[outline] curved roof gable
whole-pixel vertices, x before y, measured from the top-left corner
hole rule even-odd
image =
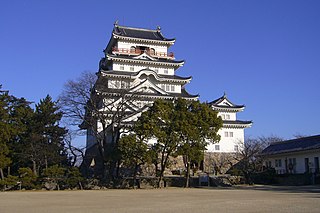
[[[165,75],[156,73],[154,70],[148,69],[143,69],[137,72],[116,71],[101,71],[101,72],[103,76],[107,75],[112,76],[116,76],[126,78],[139,78],[141,75],[146,74],[147,76],[151,75],[155,77],[154,78],[160,81],[171,80],[171,81],[184,82],[189,82],[192,78],[191,76],[187,77],[183,77],[176,75]]]
[[[222,108],[238,108],[240,109],[246,107],[243,105],[237,105],[233,103],[227,98],[226,93],[223,93],[225,94],[221,97],[217,99],[210,102],[209,103],[210,106]]]

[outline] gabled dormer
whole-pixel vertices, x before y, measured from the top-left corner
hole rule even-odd
[[[142,53],[142,54],[132,58],[136,59],[140,59],[147,60],[155,61],[158,60],[152,57],[148,54],[146,52]]]
[[[168,95],[168,93],[154,84],[154,83],[147,78],[140,82],[140,84],[139,84],[134,87],[130,89],[130,92],[135,93],[133,92],[144,93],[155,94]]]
[[[240,112],[244,110],[245,106],[243,105],[237,105],[231,102],[227,97],[226,93],[223,93],[225,94],[221,97],[209,103],[208,103],[212,108],[212,109],[216,110],[220,112],[222,111],[223,112],[227,111],[232,112]]]

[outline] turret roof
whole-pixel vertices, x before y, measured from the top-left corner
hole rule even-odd
[[[162,35],[160,27],[159,27],[155,30],[140,28],[129,27],[117,25],[117,21],[114,26],[113,33],[114,34],[120,36],[132,38],[138,38],[151,40],[166,41],[173,41],[176,39],[170,39],[166,38]]]
[[[215,107],[228,109],[229,108],[240,109],[246,107],[243,105],[237,105],[231,102],[227,97],[226,93],[224,93],[224,95],[219,98],[208,103],[210,106],[214,106]]]

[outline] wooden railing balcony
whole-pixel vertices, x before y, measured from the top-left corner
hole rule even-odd
[[[164,52],[157,52],[153,50],[149,49],[143,50],[137,48],[135,49],[131,49],[123,48],[113,47],[112,49],[112,53],[118,54],[133,55],[139,55],[145,52],[146,53],[151,56],[161,58],[170,58],[174,59],[174,53],[172,52],[168,53]]]

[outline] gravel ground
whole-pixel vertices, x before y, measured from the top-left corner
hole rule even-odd
[[[88,191],[29,191],[7,192],[0,192],[0,213],[15,212],[31,213],[42,212],[78,212],[76,213],[85,212],[117,212],[139,213],[152,212],[176,212],[191,213],[206,212],[291,212],[320,212],[320,186],[289,187],[265,186],[239,186],[241,187],[223,188],[193,188],[189,189],[175,188],[160,189],[138,190],[110,190]]]

